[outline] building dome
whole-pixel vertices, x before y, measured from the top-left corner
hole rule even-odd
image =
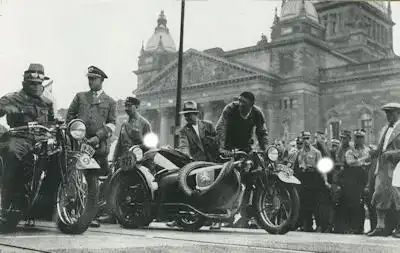
[[[300,16],[304,3],[304,7],[305,15],[316,22],[319,23],[318,16],[317,12],[313,4],[313,3],[308,0],[289,0],[284,3],[284,4],[281,11],[281,14],[280,21],[287,20]]]
[[[156,28],[154,33],[147,42],[145,49],[147,51],[154,51],[158,49],[164,49],[167,51],[172,52],[176,52],[176,47],[174,41],[171,36],[167,27],[167,21],[163,10],[161,12],[157,21],[158,24]]]

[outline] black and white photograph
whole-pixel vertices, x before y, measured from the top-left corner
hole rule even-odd
[[[129,252],[146,253],[400,253],[400,1],[366,0],[21,0],[0,0],[0,253],[122,253]]]

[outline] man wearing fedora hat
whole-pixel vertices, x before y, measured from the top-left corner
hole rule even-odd
[[[215,141],[216,139],[216,132],[214,127],[211,122],[205,120],[201,120],[198,118],[199,112],[197,103],[193,101],[188,101],[183,104],[183,109],[179,114],[183,115],[186,121],[186,125],[181,128],[179,132],[179,141],[178,150],[190,156],[195,160],[200,161],[208,161],[213,162],[216,158],[217,146]]]
[[[186,101],[183,106],[183,110],[179,114],[183,115],[187,123],[180,129],[178,133],[179,135],[178,150],[184,153],[192,158],[197,161],[205,161],[214,162],[218,154],[218,146],[216,142],[216,132],[214,127],[212,123],[208,121],[198,119],[199,112],[197,103],[193,101]],[[213,223],[209,229],[219,229],[222,223]],[[167,222],[168,226],[172,227],[177,225],[177,221]]]
[[[7,115],[7,122],[10,127],[15,127],[25,125],[29,122],[35,121],[41,124],[46,124],[54,119],[53,102],[41,95],[44,89],[42,84],[44,80],[50,79],[45,76],[44,69],[41,64],[34,63],[29,65],[29,68],[24,72],[22,85],[23,87],[21,91],[9,94],[0,98],[0,117]],[[17,208],[23,209],[26,204],[23,179],[22,180],[25,163],[31,163],[33,157],[30,151],[34,144],[34,140],[28,138],[23,136],[6,136],[6,139],[2,139],[8,143],[2,152],[2,156],[5,162],[2,178],[3,187],[2,188],[2,206],[7,206],[12,199],[13,205],[17,205]],[[5,217],[0,218],[0,224],[6,222]]]
[[[77,93],[70,105],[67,112],[66,121],[69,122],[74,119],[79,118],[85,122],[87,131],[86,132],[89,144],[93,146],[96,150],[94,157],[101,167],[100,176],[107,176],[110,172],[108,162],[108,155],[110,148],[108,140],[111,137],[115,130],[116,118],[116,101],[106,94],[102,89],[104,79],[108,78],[106,74],[100,69],[94,66],[89,66],[87,75],[90,89],[90,91]],[[99,222],[95,221],[91,224],[94,228],[100,226]]]
[[[372,204],[375,205],[377,216],[377,224],[375,230],[368,234],[370,236],[387,236],[393,233],[391,228],[385,226],[385,218],[392,209],[396,212],[396,220],[397,228],[393,234],[393,237],[400,238],[400,185],[395,182],[399,178],[393,178],[400,174],[394,172],[399,169],[397,165],[399,164],[400,160],[400,103],[390,103],[383,106],[382,109],[386,114],[388,125],[384,126],[381,133],[378,146],[376,151],[371,151],[372,156],[377,158],[375,170],[375,187],[372,199]]]

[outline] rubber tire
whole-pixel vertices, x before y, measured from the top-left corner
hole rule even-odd
[[[262,208],[261,205],[264,189],[261,187],[258,188],[255,195],[255,218],[259,226],[271,234],[285,234],[291,230],[296,223],[298,219],[300,210],[300,202],[299,195],[297,190],[293,184],[287,184],[283,182],[279,181],[277,183],[281,184],[288,190],[291,201],[293,206],[292,211],[288,220],[284,223],[277,227],[273,227],[266,223],[263,218],[261,212]]]
[[[121,178],[137,177],[138,173],[136,172],[121,172],[117,177],[113,179],[112,185],[110,186],[110,190],[109,203],[112,214],[117,220],[120,225],[124,228],[130,229],[134,229],[148,226],[152,222],[154,218],[151,211],[151,207],[148,211],[148,217],[142,218],[135,222],[130,222],[125,219],[121,214],[118,207],[117,197],[121,187],[121,182],[122,184]],[[150,190],[147,185],[143,178],[143,177],[139,176],[144,184],[148,192],[148,196],[151,196]]]
[[[188,224],[185,222],[180,218],[177,219],[177,223],[179,227],[181,227],[184,231],[191,232],[195,232],[199,230],[199,229],[205,225],[206,219],[202,216],[198,216],[197,221],[192,224]]]
[[[18,215],[14,213],[8,213],[7,217],[4,221],[0,222],[0,234],[12,233],[15,232],[16,228],[17,227],[19,222],[22,218],[22,215]],[[2,188],[1,185],[2,180],[1,176],[3,175],[4,162],[3,164],[3,159],[0,155],[0,192]],[[1,194],[0,196],[0,202],[1,200]]]
[[[63,233],[68,234],[81,234],[85,232],[88,228],[90,224],[97,214],[98,210],[98,200],[99,188],[98,177],[95,172],[87,171],[84,175],[88,184],[88,192],[87,203],[85,209],[83,213],[75,224],[71,225],[63,223],[59,217],[57,212],[57,226],[59,230]]]

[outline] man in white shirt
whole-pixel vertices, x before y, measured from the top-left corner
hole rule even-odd
[[[392,185],[393,178],[393,174],[397,164],[400,162],[400,126],[399,122],[400,116],[400,103],[389,103],[382,107],[386,114],[388,122],[388,125],[383,128],[381,133],[377,150],[371,153],[377,160],[375,172],[375,187],[372,199],[372,204],[376,206],[377,218],[377,226],[372,232],[367,235],[372,236],[387,236],[392,234],[392,229],[385,226],[385,219],[390,210],[395,210],[396,214],[396,218],[397,228],[393,235],[396,238],[400,238],[400,187]]]

